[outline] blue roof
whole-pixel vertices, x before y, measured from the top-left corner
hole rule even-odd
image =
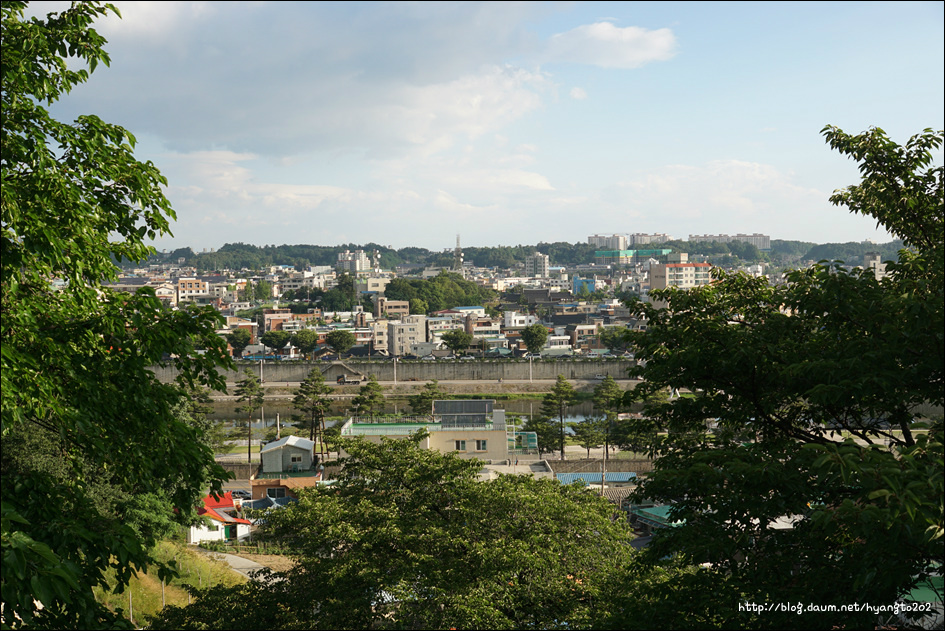
[[[561,473],[556,475],[559,482],[563,484],[571,484],[579,482],[584,484],[601,483],[601,473]],[[606,472],[605,482],[611,482],[616,483],[625,482],[629,482],[637,478],[637,474],[633,472]]]

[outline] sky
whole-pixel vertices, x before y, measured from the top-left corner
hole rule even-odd
[[[51,110],[61,120],[90,113],[128,128],[138,139],[136,157],[154,162],[170,182],[166,192],[178,216],[172,234],[154,241],[158,250],[190,246],[197,252],[239,241],[256,245],[369,243],[451,250],[458,234],[464,246],[485,246],[585,241],[592,234],[665,233],[684,240],[691,234],[754,233],[819,243],[891,239],[874,221],[828,203],[832,191],[858,182],[857,164],[827,147],[820,131],[829,124],[855,134],[879,126],[900,144],[925,128],[944,128],[945,2],[691,3],[687,2],[467,3],[116,2],[122,15],[97,22],[112,60]],[[38,15],[63,7],[59,2],[36,2],[29,11]]]

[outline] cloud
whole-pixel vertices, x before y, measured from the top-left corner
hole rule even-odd
[[[636,68],[655,61],[666,61],[676,54],[676,39],[671,30],[666,28],[653,30],[633,26],[620,28],[609,22],[598,22],[593,24],[583,25],[569,31],[551,36],[544,54],[544,61],[587,64],[608,68]]]
[[[572,99],[579,100],[583,100],[587,98],[587,94],[585,90],[581,88],[577,87],[573,87],[570,91],[570,95]]]

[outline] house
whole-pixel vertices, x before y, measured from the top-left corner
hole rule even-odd
[[[241,516],[241,507],[237,506],[231,492],[227,492],[218,498],[208,495],[203,498],[203,506],[197,512],[199,516],[206,518],[205,523],[197,526],[191,526],[188,531],[187,542],[191,544],[197,544],[203,541],[241,541],[250,537],[250,521]]]
[[[301,472],[311,470],[315,464],[314,455],[315,442],[295,435],[290,435],[264,445],[260,451],[263,473]]]

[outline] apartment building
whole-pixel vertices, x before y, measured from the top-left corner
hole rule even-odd
[[[707,263],[699,263],[689,262],[687,253],[677,253],[669,256],[667,264],[650,265],[650,289],[662,289],[670,287],[676,287],[682,289],[687,289],[708,284],[711,280],[710,275],[711,265]]]

